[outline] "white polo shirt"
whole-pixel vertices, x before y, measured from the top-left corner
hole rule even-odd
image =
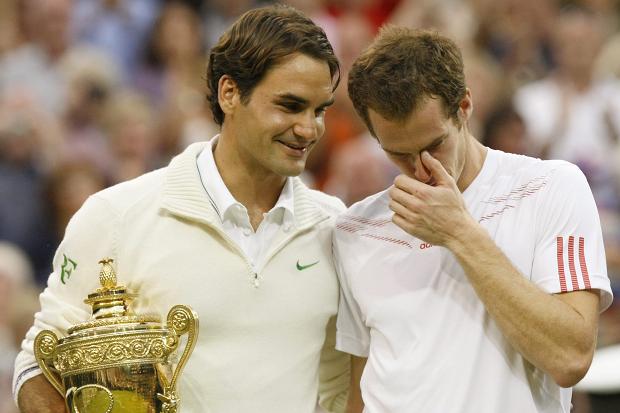
[[[389,197],[386,191],[355,204],[338,220],[334,246],[342,292],[338,318],[337,349],[368,358],[360,386],[367,413],[536,413],[570,412],[571,389],[560,388],[551,377],[528,362],[509,344],[477,296],[461,266],[449,250],[426,243],[406,233],[391,222],[393,213],[388,207]],[[490,234],[500,248],[527,279],[549,294],[588,289],[600,289],[602,310],[609,306],[612,300],[598,215],[588,184],[578,168],[564,161],[546,161],[489,150],[482,170],[463,194],[468,210]]]
[[[201,180],[212,205],[222,221],[223,230],[244,253],[248,258],[254,270],[261,269],[272,241],[280,229],[288,233],[293,228],[294,222],[293,189],[291,178],[287,178],[281,194],[273,208],[266,214],[256,231],[252,228],[247,208],[235,199],[224,183],[214,159],[213,151],[217,145],[218,135],[208,143],[197,158],[197,164]]]

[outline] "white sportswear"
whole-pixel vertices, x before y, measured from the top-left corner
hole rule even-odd
[[[367,413],[534,413],[569,413],[572,389],[560,388],[551,377],[535,367],[511,346],[487,312],[455,257],[448,249],[426,243],[408,234],[391,222],[393,212],[388,208],[389,194],[384,191],[354,205],[338,219],[334,242],[342,293],[338,319],[337,349],[362,357],[369,357],[360,383]],[[482,170],[463,194],[468,211],[487,231],[523,276],[549,294],[588,289],[600,289],[601,311],[609,306],[612,300],[597,210],[585,178],[576,166],[564,161],[544,161],[489,149]]]

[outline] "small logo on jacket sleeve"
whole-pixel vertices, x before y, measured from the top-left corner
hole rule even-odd
[[[71,277],[72,273],[77,267],[77,263],[73,260],[69,258],[64,254],[63,255],[63,263],[61,266],[61,274],[60,276],[62,284],[66,284],[66,281]]]

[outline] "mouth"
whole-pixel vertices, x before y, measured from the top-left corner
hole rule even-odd
[[[291,142],[279,140],[277,142],[282,145],[285,150],[285,152],[291,156],[296,157],[303,157],[309,150],[313,143],[313,142],[302,143],[296,142]]]

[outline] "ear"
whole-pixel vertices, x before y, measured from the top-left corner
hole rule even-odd
[[[465,94],[463,98],[459,103],[459,113],[458,115],[464,125],[471,117],[473,110],[473,102],[471,92],[469,88],[466,88]]]
[[[225,115],[230,115],[234,110],[240,101],[239,90],[235,81],[228,75],[224,75],[219,79],[218,86],[218,102],[221,108]]]

